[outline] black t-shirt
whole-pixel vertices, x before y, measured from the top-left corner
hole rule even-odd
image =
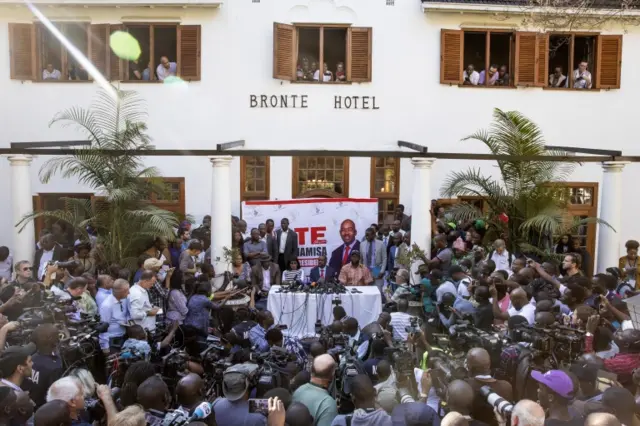
[[[474,325],[478,328],[484,330],[491,330],[494,320],[493,309],[492,305],[487,303],[478,305],[473,315]]]
[[[62,359],[57,355],[44,355],[37,353],[32,356],[33,365],[31,378],[23,382],[22,387],[25,390],[30,392],[30,396],[37,408],[45,403],[47,391],[53,382],[62,377],[63,371]]]
[[[555,419],[546,419],[544,423],[544,426],[583,426],[584,424],[584,418],[580,416],[577,416],[568,421],[563,421]]]

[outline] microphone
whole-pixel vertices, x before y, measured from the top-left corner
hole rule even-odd
[[[212,412],[212,407],[211,403],[207,402],[203,402],[197,406],[194,411],[191,417],[189,418],[187,423],[197,420],[204,419],[208,417]]]

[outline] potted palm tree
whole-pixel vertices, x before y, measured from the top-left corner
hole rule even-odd
[[[91,187],[97,196],[91,199],[64,198],[64,209],[35,212],[24,217],[16,226],[23,228],[30,221],[40,218],[66,222],[85,239],[89,239],[88,228],[95,232],[97,239],[94,256],[102,263],[107,265],[116,262],[128,267],[135,267],[135,260],[149,240],[158,237],[174,238],[174,228],[178,227],[178,219],[174,213],[156,207],[149,202],[151,192],[162,194],[164,189],[160,182],[158,169],[144,166],[142,159],[145,150],[153,149],[150,138],[147,134],[146,109],[142,99],[133,91],[115,90],[115,94],[101,90],[90,108],[73,107],[57,114],[49,125],[72,126],[85,135],[91,144],[75,151],[73,155],[58,156],[48,159],[39,170],[40,181],[47,183],[56,175],[76,179],[80,183]],[[110,151],[118,151],[116,156]]]
[[[507,159],[497,161],[498,175],[486,175],[478,168],[471,167],[466,170],[452,171],[444,181],[441,190],[443,196],[449,198],[468,196],[480,197],[484,202],[484,210],[467,203],[456,204],[447,211],[447,215],[458,223],[480,223],[483,227],[485,245],[498,238],[505,238],[510,253],[527,252],[543,256],[550,255],[553,238],[594,222],[610,226],[597,218],[574,218],[567,215],[568,190],[563,183],[572,173],[575,167],[574,163],[550,161],[515,161]],[[519,112],[495,109],[493,114],[494,120],[488,130],[480,130],[462,140],[482,142],[494,155],[507,156],[567,156],[566,152],[556,151],[547,149],[541,130],[537,125]]]

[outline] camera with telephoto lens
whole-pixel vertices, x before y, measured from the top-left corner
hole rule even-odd
[[[487,403],[493,407],[499,414],[507,420],[510,416],[513,410],[513,406],[510,402],[506,400],[496,393],[493,390],[490,386],[486,385],[480,388],[480,395],[486,399]]]
[[[63,261],[65,262],[59,261],[50,261],[49,260],[48,265],[54,265],[60,269],[63,269],[72,270],[78,267],[79,266],[79,262],[72,260],[70,261]]]
[[[415,364],[414,356],[409,350],[403,342],[398,342],[397,346],[384,349],[384,353],[387,357],[397,376],[408,377],[413,375],[413,371]]]
[[[559,325],[555,325],[549,328],[542,328],[524,324],[519,326],[511,332],[511,339],[515,342],[526,342],[531,345],[531,349],[547,356],[552,355],[553,360],[559,365],[574,362],[584,351],[584,340],[585,332],[575,329]]]
[[[467,371],[464,367],[464,352],[460,358],[456,358],[442,351],[432,350],[428,356],[428,366],[431,370],[430,373],[432,380],[432,385],[440,399],[444,400],[446,396],[447,385],[454,380],[464,380],[467,376]]]

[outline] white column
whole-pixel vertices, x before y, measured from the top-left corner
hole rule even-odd
[[[33,212],[33,204],[31,186],[30,165],[32,161],[32,156],[28,155],[12,155],[8,157],[11,168],[11,191],[13,242],[11,249],[14,261],[26,260],[33,262],[35,251],[35,228],[33,220],[28,221],[20,233],[19,231],[22,226],[18,227],[14,226],[25,216]]]
[[[431,168],[436,159],[432,158],[412,158],[411,161],[414,167],[413,172],[413,189],[411,211],[411,237],[412,243],[416,243],[429,257],[431,246],[431,217],[430,213],[431,199],[430,191],[431,183],[430,178]]]
[[[604,273],[607,267],[618,266],[619,254],[621,243],[620,239],[621,235],[622,187],[622,171],[624,167],[629,162],[603,162],[603,171],[602,188],[600,200],[600,211],[599,218],[609,224],[613,229],[603,225],[598,225],[598,245],[597,268],[597,273]]]
[[[216,274],[220,274],[227,270],[228,265],[224,258],[224,248],[231,248],[232,237],[231,214],[230,175],[230,165],[232,160],[232,156],[213,156],[209,158],[213,167],[212,190],[211,221],[211,258]]]

